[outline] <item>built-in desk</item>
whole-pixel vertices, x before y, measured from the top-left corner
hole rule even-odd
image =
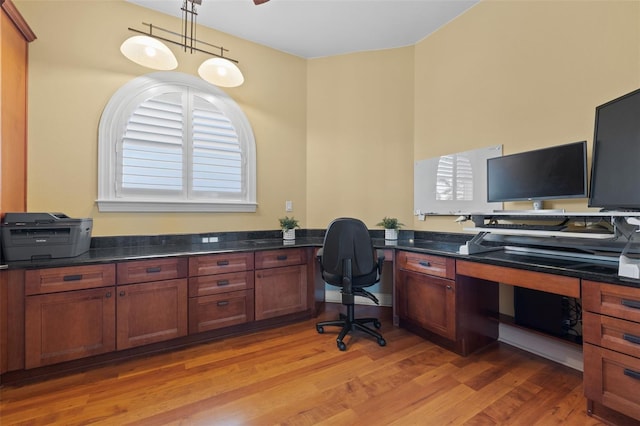
[[[78,258],[15,262],[9,263],[8,269],[0,271],[1,316],[0,379],[4,382],[8,373],[16,379],[118,359],[117,353],[35,368],[21,376],[25,366],[25,327],[35,327],[25,323],[25,298],[31,297],[28,308],[33,311],[60,297],[26,279],[50,274],[66,295],[75,290],[88,312],[96,312],[91,306],[102,296],[103,312],[112,312],[115,297],[139,296],[127,304],[129,311],[118,310],[117,323],[127,325],[115,339],[142,346],[122,351],[126,357],[144,353],[147,348],[163,350],[304,319],[314,315],[324,302],[324,285],[314,253],[322,244],[323,230],[300,232],[294,242],[283,242],[278,232],[248,233],[242,237],[224,235],[215,243],[201,243],[201,236],[176,237],[160,236],[144,242],[128,237],[99,244]],[[393,262],[394,294],[394,323],[406,326],[463,355],[475,352],[498,338],[498,282],[579,298],[589,292],[591,313],[585,327],[599,327],[607,332],[584,345],[586,349],[584,373],[590,412],[619,424],[640,421],[640,399],[637,392],[626,391],[640,386],[640,357],[636,351],[640,340],[640,321],[630,313],[640,310],[640,281],[619,279],[615,265],[594,264],[583,260],[558,257],[538,257],[502,251],[465,255],[458,254],[458,249],[471,235],[418,232],[405,232],[397,242],[387,242],[373,230],[375,248],[384,251],[386,260]],[[144,330],[143,325],[132,322],[137,316],[125,314],[139,308],[146,309],[145,294],[163,295],[162,305],[174,309],[175,294],[183,300],[188,313],[182,313],[179,326],[165,322],[165,331],[180,330],[180,335],[148,345],[152,336],[131,334],[131,330]],[[297,292],[296,304],[282,306],[269,297],[265,288],[280,284],[278,291]],[[95,322],[106,330],[114,330],[112,313]],[[165,271],[163,259],[172,259],[167,276],[156,277],[156,271]],[[86,270],[91,274],[66,273],[75,268]],[[626,390],[613,396],[611,386]],[[624,311],[610,308],[624,301]],[[238,264],[232,272],[220,266]],[[213,313],[207,306],[218,308],[221,313]],[[114,340],[112,331],[102,334]],[[101,342],[107,352],[113,347]],[[619,352],[630,345],[627,355]],[[35,366],[42,359],[32,358]],[[628,328],[624,334],[619,331],[623,326]],[[274,265],[261,259],[273,259]],[[233,316],[223,313],[228,308]],[[57,320],[53,310],[50,317]]]

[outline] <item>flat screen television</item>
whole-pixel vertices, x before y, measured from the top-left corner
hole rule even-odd
[[[640,211],[640,89],[632,92],[596,107],[590,191],[588,203],[589,207],[598,207],[604,210],[617,211]]]
[[[587,197],[587,174],[586,141],[572,143],[487,159],[487,186],[488,202],[498,202],[532,200],[530,201]]]

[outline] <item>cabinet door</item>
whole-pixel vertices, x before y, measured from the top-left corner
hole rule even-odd
[[[27,369],[109,352],[115,350],[115,287],[102,288],[32,296],[26,297],[25,313],[26,317],[25,338],[25,365]]]
[[[298,265],[278,268],[259,270],[255,272],[255,319],[259,320],[308,310],[307,265]]]
[[[638,393],[640,386],[640,359],[605,349],[586,343],[583,348],[584,354],[584,393],[586,398],[596,401],[619,412],[636,419],[640,419],[640,397]]]
[[[186,335],[188,330],[187,315],[187,279],[182,279],[170,280],[121,286],[117,286],[117,346],[119,350],[152,343],[168,340]]]
[[[396,285],[397,293],[398,314],[401,319],[408,320],[426,329],[452,340],[456,339],[455,281],[406,271],[399,271]]]

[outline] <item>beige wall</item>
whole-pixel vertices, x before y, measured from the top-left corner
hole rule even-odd
[[[226,90],[245,111],[256,135],[258,179],[258,212],[254,214],[132,214],[98,213],[94,202],[97,196],[97,128],[101,113],[110,96],[124,83],[148,71],[122,58],[117,47],[132,34],[125,29],[143,21],[177,29],[180,21],[118,0],[78,1],[15,0],[16,5],[39,38],[30,45],[28,203],[29,211],[61,211],[75,217],[94,217],[94,235],[181,233],[232,230],[277,229],[277,218],[284,215],[284,200],[291,200],[303,227],[322,228],[334,217],[346,215],[360,217],[372,228],[384,215],[396,216],[411,229],[462,231],[449,217],[431,217],[422,223],[413,218],[413,161],[501,143],[505,154],[545,146],[592,139],[595,106],[640,87],[640,1],[484,1],[415,46],[307,61],[201,27],[198,37],[227,46],[238,61],[247,81],[242,87]],[[203,57],[186,55],[176,49],[180,71],[194,74]],[[586,199],[551,206],[586,210]]]
[[[317,228],[324,228],[334,217],[351,216],[361,218],[369,227],[373,227],[385,216],[394,216],[406,224],[410,224],[413,199],[413,167],[412,163],[413,127],[413,47],[376,51],[310,60],[308,67],[307,199],[308,224]]]
[[[229,56],[239,60],[246,82],[242,87],[225,90],[247,114],[256,138],[257,164],[257,213],[237,214],[165,214],[99,213],[95,204],[97,196],[97,130],[102,111],[108,100],[118,88],[135,77],[152,72],[127,60],[119,52],[120,43],[134,34],[127,27],[142,28],[141,21],[180,31],[180,20],[121,1],[61,1],[17,0],[16,5],[38,37],[30,46],[29,83],[28,211],[59,211],[74,217],[94,217],[94,235],[139,235],[165,233],[186,233],[231,230],[278,229],[278,217],[284,216],[284,200],[293,200],[295,216],[304,220],[306,203],[306,61],[302,59],[201,27],[198,31],[198,38],[230,48]],[[171,46],[179,62],[177,71],[197,75],[197,67],[208,55],[183,53],[178,46]]]
[[[484,1],[415,46],[415,160],[499,144],[503,145],[503,155],[541,147],[588,140],[590,156],[595,106],[640,87],[640,2],[634,1]],[[415,221],[412,227],[419,229],[461,231],[462,227],[454,223],[451,217],[429,217],[425,222]],[[586,198],[564,202],[548,202],[545,207],[582,211],[587,209]],[[505,204],[505,208],[530,209],[530,203]]]

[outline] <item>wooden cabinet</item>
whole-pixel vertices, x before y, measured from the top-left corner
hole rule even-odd
[[[25,323],[25,319],[24,270],[0,270],[0,374],[12,371],[24,369],[25,347],[24,343],[25,335],[24,329]]]
[[[26,352],[25,365],[27,369],[109,352],[115,350],[115,287],[100,288],[30,296],[26,300]]]
[[[582,285],[584,354],[584,392],[588,401],[589,411],[596,416],[611,422],[611,410],[631,418],[627,420],[615,417],[615,423],[630,424],[640,421],[640,355],[640,288],[589,281],[584,280]]]
[[[0,215],[9,212],[21,212],[26,210],[27,118],[28,43],[36,39],[34,34],[11,0],[1,1],[0,32],[0,51],[2,55],[0,67],[0,182],[2,190],[0,194]]]
[[[401,322],[407,322],[451,340],[456,340],[456,284],[454,279],[455,273],[455,264],[453,259],[408,252],[399,252],[397,256],[398,270],[396,284],[396,295],[397,313]]]
[[[0,219],[7,212],[21,212],[26,210],[27,118],[28,44],[37,38],[11,0],[1,0],[0,5],[0,50],[2,58],[0,64]],[[19,330],[12,324],[19,318],[23,320],[24,299],[15,300],[11,297],[17,292],[13,285],[9,286],[9,272],[0,271],[0,374],[24,367],[24,335],[23,331],[24,321],[20,323]],[[21,311],[17,312],[18,302]]]
[[[254,321],[254,253],[237,253],[235,254],[219,254],[193,257],[189,259],[189,334],[201,332]]]
[[[180,279],[151,282],[121,286],[117,287],[117,346],[118,350],[164,341],[187,335],[187,279]]]
[[[401,251],[396,253],[395,305],[400,325],[435,342],[463,356],[470,354],[497,340],[498,334],[499,287],[496,281],[475,277],[485,272],[482,263],[480,271],[475,271],[471,262],[456,260],[444,257]],[[460,275],[461,269],[470,276]]]
[[[53,268],[25,271],[25,368],[32,368],[109,352],[115,350],[115,278],[114,265],[94,265],[65,268]]]
[[[255,319],[260,320],[309,310],[310,304],[309,299],[314,297],[307,282],[306,250],[300,248],[260,251],[255,253]]]
[[[119,263],[117,267],[118,286],[117,291],[117,349],[119,350],[168,340],[187,335],[188,328],[187,305],[187,258],[166,258],[141,261],[136,261]]]

